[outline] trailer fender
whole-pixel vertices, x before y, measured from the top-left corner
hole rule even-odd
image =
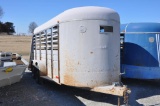
[[[45,62],[41,61],[39,61],[35,60],[37,61],[33,60],[33,66],[39,70],[40,74],[40,76],[46,76],[47,74]]]

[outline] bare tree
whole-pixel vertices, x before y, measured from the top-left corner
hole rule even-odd
[[[31,22],[29,25],[29,32],[33,34],[34,30],[37,26],[38,25],[34,22]]]
[[[0,17],[1,19],[4,13],[2,8],[1,7],[0,5]]]

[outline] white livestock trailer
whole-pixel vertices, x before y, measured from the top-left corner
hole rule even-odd
[[[120,21],[118,13],[113,10],[108,8],[100,7],[89,6],[87,7],[82,7],[70,9],[64,12],[35,29],[32,42],[30,61],[31,70],[34,76],[38,82],[40,77],[51,80],[57,83],[81,88],[88,88],[91,90],[104,93],[109,94],[120,96],[125,96],[128,90],[125,86],[119,84],[120,68]]]

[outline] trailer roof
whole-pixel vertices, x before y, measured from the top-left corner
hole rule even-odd
[[[89,19],[96,20],[114,20],[119,22],[119,17],[118,13],[113,10],[109,8],[104,7],[88,6],[87,7],[83,7],[73,8],[65,11],[57,16],[53,18],[47,22],[38,27],[34,30],[34,34],[38,33],[53,26],[54,25],[58,24],[56,23],[59,22],[61,23],[64,22],[78,20],[91,20]]]

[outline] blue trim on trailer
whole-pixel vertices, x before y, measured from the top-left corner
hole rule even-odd
[[[122,77],[127,78],[143,79],[160,79],[160,67],[148,67],[138,66],[128,65],[122,64],[121,67],[121,73],[126,73],[122,75]]]

